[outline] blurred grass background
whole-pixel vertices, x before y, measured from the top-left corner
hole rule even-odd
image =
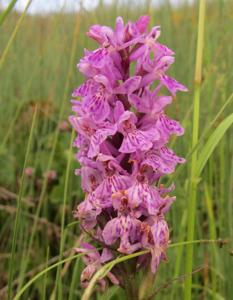
[[[151,17],[151,25],[161,25],[162,33],[160,40],[176,52],[176,61],[169,73],[189,88],[189,93],[179,94],[168,111],[169,115],[180,120],[186,130],[185,136],[173,142],[178,155],[185,156],[191,148],[193,96],[198,13],[197,3],[190,5],[184,3],[176,8],[167,1],[155,8],[147,1],[143,4],[129,0],[121,4],[114,1],[109,6],[100,1],[96,8],[67,14],[63,11],[50,15],[26,15],[0,69],[0,244],[0,299],[7,299],[7,285],[9,281],[9,267],[14,223],[18,209],[19,222],[17,226],[16,253],[12,271],[14,293],[44,268],[64,257],[72,255],[72,249],[80,239],[79,224],[67,225],[74,221],[72,213],[75,207],[83,198],[78,177],[74,176],[74,170],[77,166],[72,154],[71,169],[67,168],[71,135],[70,127],[66,122],[71,111],[69,101],[72,90],[81,83],[83,79],[76,69],[76,64],[82,55],[84,48],[93,49],[97,46],[84,35],[90,25],[97,23],[113,26],[116,16],[120,15],[126,20],[136,20],[140,15],[149,13]],[[233,137],[231,128],[225,135],[209,160],[198,181],[196,228],[196,239],[227,239],[229,243],[221,248],[213,245],[194,245],[194,269],[201,267],[193,276],[193,288],[192,299],[232,299],[233,266],[232,249],[233,217]],[[205,130],[232,93],[233,68],[233,1],[211,0],[207,4],[200,111],[200,134]],[[82,292],[79,283],[80,273],[83,267],[81,260],[77,259],[63,265],[58,272],[54,269],[42,276],[27,289],[20,299],[80,299]],[[186,241],[189,165],[189,160],[175,179],[177,200],[168,215],[172,242]],[[169,262],[160,266],[155,282],[155,289],[167,282],[184,274],[184,264],[185,248],[179,247],[168,251]],[[1,57],[20,16],[19,12],[11,11],[0,28],[0,53]],[[183,277],[164,286],[156,296],[156,299],[183,299]],[[23,186],[21,177],[30,130],[35,109],[37,114],[31,141],[29,154],[26,160],[26,167],[32,167],[35,171],[31,177],[25,176]],[[112,287],[103,294],[96,292],[95,299],[124,299],[124,294],[120,288]],[[215,126],[232,112],[232,102],[214,125]],[[56,178],[48,178],[45,173],[53,169],[57,174]],[[17,202],[20,190],[22,206],[17,209]]]

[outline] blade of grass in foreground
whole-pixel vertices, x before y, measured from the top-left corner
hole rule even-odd
[[[232,114],[225,118],[215,130],[210,137],[204,146],[199,156],[198,162],[196,165],[196,174],[197,178],[201,173],[209,158],[220,141],[223,136],[227,130],[233,123],[233,112]]]
[[[7,7],[2,13],[0,16],[0,26],[3,24],[6,18],[11,11],[14,7],[17,1],[18,0],[12,0]]]
[[[209,234],[211,239],[215,239],[217,238],[216,229],[216,225],[213,207],[213,203],[212,198],[210,195],[208,184],[205,181],[204,188],[205,200],[206,208],[209,220]],[[216,266],[219,271],[219,259],[218,252],[215,244],[213,247],[211,255],[212,264]],[[217,291],[217,277],[216,273],[212,271],[211,282],[213,292],[216,293]]]
[[[205,13],[206,0],[199,0],[199,18],[198,29],[197,50],[196,57],[195,80],[194,98],[193,121],[192,146],[193,147],[197,144],[198,140],[199,130],[199,116],[200,96],[202,76],[202,59],[204,44]],[[190,187],[188,207],[188,225],[187,240],[190,241],[194,239],[195,224],[196,212],[196,203],[197,181],[196,175],[197,155],[197,150],[193,152],[191,162]],[[193,244],[188,245],[185,260],[185,273],[190,274],[192,273],[193,261]],[[192,276],[190,276],[185,279],[184,292],[184,300],[191,300],[192,284]]]
[[[72,157],[73,153],[72,151],[74,136],[75,134],[73,129],[72,131],[70,143],[68,155],[66,170],[65,178],[64,191],[62,208],[61,227],[61,231],[60,250],[60,259],[62,259],[63,251],[64,251],[65,233],[65,218],[66,206],[68,195],[69,181],[71,166]],[[56,295],[56,291],[58,287],[58,299],[62,299],[62,290],[61,265],[60,265],[57,270],[55,289],[54,295]]]
[[[120,263],[131,259],[148,253],[151,251],[149,250],[142,250],[144,251],[137,252],[129,255],[121,256],[106,264],[96,272],[90,281],[87,288],[86,288],[82,297],[81,300],[89,300],[91,296],[95,286],[98,281],[106,276],[108,272],[110,272],[112,268],[116,265]],[[196,244],[209,243],[209,244],[216,243],[223,243],[223,241],[215,240],[193,240],[195,241],[191,241],[174,243],[168,246],[168,248],[173,248],[183,246],[188,246]],[[192,273],[187,273],[190,274]]]
[[[182,261],[183,257],[184,246],[181,246],[176,250],[174,266],[174,278],[177,278],[180,273],[180,269],[182,265]],[[180,224],[179,233],[178,235],[180,240],[185,240],[185,230],[187,222],[187,210],[184,210],[183,214],[182,215]],[[177,294],[176,293],[176,289],[177,289],[175,285],[173,285],[172,288],[171,292],[170,297],[171,300],[176,299]],[[185,189],[185,194],[187,194],[186,190]]]
[[[47,278],[47,273],[45,274],[44,275],[43,285],[42,292],[43,290],[42,295],[42,300],[46,300],[46,294]],[[48,245],[47,249],[46,260],[46,268],[48,268],[48,264],[49,256],[50,248]]]
[[[22,287],[18,292],[13,299],[14,300],[19,300],[23,293],[38,279],[42,276],[46,274],[46,273],[62,264],[80,257],[84,255],[84,253],[80,253],[82,254],[77,254],[75,255],[62,260],[48,267],[37,274]]]
[[[69,292],[69,296],[68,300],[74,300],[76,299],[74,295],[74,292],[77,285],[77,283],[79,280],[80,272],[79,274],[79,269],[80,263],[79,259],[77,259],[74,266],[72,274],[72,278],[71,280]]]
[[[230,94],[230,95],[224,103],[214,118],[203,132],[201,136],[195,146],[194,145],[185,157],[185,158],[187,161],[190,157],[194,152],[194,151],[198,151],[201,145],[204,140],[209,134],[211,130],[219,119],[220,119],[220,117],[223,113],[227,106],[232,102],[233,98],[233,93]],[[167,185],[170,185],[174,180],[179,175],[181,170],[185,167],[185,164],[182,164],[177,167],[176,172],[171,175]]]
[[[25,156],[24,164],[22,172],[20,186],[19,193],[17,201],[17,207],[14,226],[13,237],[12,242],[11,255],[9,269],[8,290],[8,300],[12,300],[12,286],[14,267],[15,256],[16,246],[17,237],[19,230],[20,223],[21,203],[23,190],[25,174],[25,169],[27,165],[31,146],[33,137],[33,133],[35,128],[37,112],[37,107],[36,105],[34,112],[31,129],[30,132],[28,143]]]
[[[14,31],[13,31],[7,44],[0,59],[0,71],[1,69],[9,51],[12,44],[16,36],[23,21],[25,17],[27,11],[29,7],[32,2],[32,0],[29,0],[25,8],[16,25]]]

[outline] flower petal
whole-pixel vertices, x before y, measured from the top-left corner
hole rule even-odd
[[[184,133],[184,129],[180,124],[178,121],[173,120],[169,118],[165,115],[161,113],[158,119],[156,125],[157,127],[161,132],[162,135],[164,132],[165,136],[166,134],[170,135],[174,134],[178,136],[183,135]]]
[[[105,92],[101,92],[101,91],[89,96],[84,98],[83,105],[83,107],[96,122],[100,122],[105,120],[108,116],[110,111],[110,109],[108,101],[108,96]]]
[[[161,83],[170,91],[172,95],[176,95],[177,90],[178,91],[182,91],[185,92],[189,90],[183,85],[174,79],[174,78],[164,75],[160,78]]]
[[[144,16],[140,16],[138,20],[137,20],[135,24],[138,29],[141,32],[139,33],[143,33],[145,32],[148,25],[150,21],[150,17],[147,15],[142,15]]]
[[[124,22],[122,18],[121,17],[117,17],[116,22],[116,26],[115,33],[117,44],[119,44],[119,45],[123,43],[125,33],[124,30]]]
[[[118,122],[119,119],[123,114],[125,110],[124,111],[124,107],[122,103],[123,102],[117,101],[114,108],[114,121],[117,122]]]
[[[153,145],[153,141],[157,140],[159,138],[159,134],[156,128],[151,128],[149,129],[144,131],[140,130],[135,130],[126,134],[124,138],[120,148],[119,149],[120,152],[125,153],[132,153],[138,150],[145,151],[149,150]]]
[[[141,81],[141,76],[134,76],[132,77],[131,77],[121,84],[120,86],[116,88],[114,92],[117,94],[130,94],[134,92],[134,91],[138,89]]]
[[[112,29],[110,27],[97,25],[92,25],[94,26],[91,26],[89,31],[87,34],[89,37],[95,40],[101,45],[106,45],[109,43],[109,39],[110,39],[113,37],[114,33]]]
[[[102,235],[104,240],[107,245],[111,245],[116,242],[119,237],[120,237],[121,233],[120,220],[117,218],[113,218],[115,219],[110,220],[105,226],[103,230]]]
[[[112,259],[113,259],[114,255],[113,257],[112,251],[107,248],[104,248],[100,257],[100,260],[101,264],[109,261]]]
[[[88,153],[88,157],[92,158],[99,154],[100,149],[100,145],[109,137],[115,134],[117,130],[117,126],[116,124],[114,125],[109,125],[105,127],[101,128],[95,132],[92,136],[90,140],[90,147]]]

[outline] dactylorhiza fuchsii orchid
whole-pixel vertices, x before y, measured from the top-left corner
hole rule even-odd
[[[87,238],[93,237],[93,245],[89,244],[84,242],[76,251],[85,253],[84,260],[86,267],[81,274],[81,283],[85,288],[93,275],[104,263],[112,260],[121,254],[130,254],[138,250],[148,249],[149,253],[135,259],[135,270],[149,265],[154,274],[157,270],[160,261],[166,260],[166,249],[169,243],[169,230],[165,215],[176,197],[168,195],[175,187],[166,188],[159,184],[161,177],[173,173],[177,164],[182,164],[186,161],[174,153],[167,145],[172,135],[180,136],[185,132],[179,122],[169,118],[165,113],[166,106],[171,105],[177,91],[187,91],[186,87],[167,75],[166,72],[174,61],[174,52],[164,45],[158,42],[161,27],[157,26],[148,31],[149,16],[141,16],[135,23],[129,22],[125,25],[121,17],[117,17],[115,29],[105,26],[95,25],[91,27],[87,35],[99,44],[99,48],[93,51],[85,50],[85,54],[77,66],[79,70],[86,78],[85,82],[75,89],[72,95],[72,108],[74,115],[70,116],[69,120],[77,134],[74,145],[78,150],[76,157],[81,166],[75,173],[81,176],[82,188],[85,193],[85,198],[77,207],[75,211],[75,217],[79,219],[83,231],[87,233]],[[99,285],[104,288],[108,279],[114,284],[121,284],[121,278],[114,273],[114,268],[105,279],[101,279]],[[92,245],[100,246],[102,250],[98,250]]]

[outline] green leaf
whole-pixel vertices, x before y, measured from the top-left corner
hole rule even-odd
[[[233,113],[227,117],[222,121],[209,138],[205,145],[200,152],[196,168],[196,176],[200,176],[200,175],[206,164],[211,155],[225,133],[233,123]]]
[[[17,1],[18,0],[12,0],[9,4],[7,8],[4,10],[0,16],[0,26],[3,24],[6,18],[11,11],[14,7]]]
[[[23,12],[20,17],[14,29],[6,46],[2,53],[1,57],[0,58],[0,69],[1,69],[5,61],[9,51],[15,38],[24,19],[27,11],[29,7],[32,2],[32,0],[28,0],[28,1]],[[2,23],[3,22],[6,15],[3,15],[4,16],[0,19],[4,18],[3,19]],[[9,14],[8,13],[8,8],[6,12],[5,10],[5,14]],[[9,9],[11,9],[11,5],[10,7]],[[12,5],[14,4],[13,2]]]

